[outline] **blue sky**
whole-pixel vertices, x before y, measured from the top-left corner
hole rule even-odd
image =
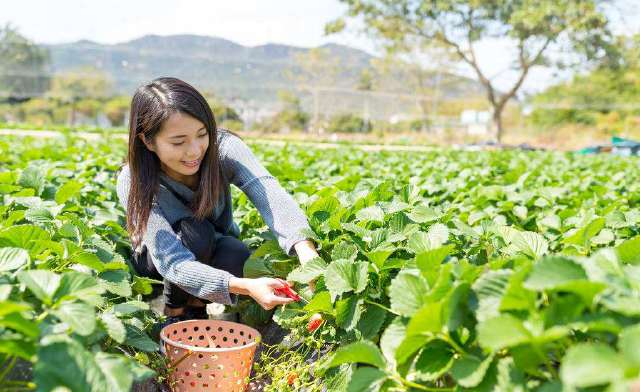
[[[340,43],[376,53],[375,44],[353,28],[337,36],[325,37],[323,33],[324,24],[344,14],[345,6],[336,0],[129,0],[92,1],[86,0],[13,0],[5,2],[0,13],[0,24],[10,22],[29,38],[41,43],[57,43],[88,39],[104,43],[115,43],[137,38],[146,34],[170,35],[186,33],[221,37],[249,46],[271,43],[279,43],[305,47],[313,47],[329,42]],[[510,47],[503,42],[486,42],[479,47],[480,61],[488,75],[494,75],[498,86],[504,88],[510,84],[514,77],[509,71]],[[637,32],[640,24],[637,17],[640,6],[638,0],[617,0],[625,10],[624,19],[615,21],[614,25],[618,33]],[[523,87],[525,91],[538,91],[554,81],[555,77],[548,72],[540,70],[532,73]],[[469,69],[461,68],[460,72],[472,75]]]

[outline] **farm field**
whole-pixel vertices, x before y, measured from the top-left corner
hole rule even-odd
[[[480,152],[437,150],[422,152],[368,152],[350,148],[324,149],[251,143],[257,156],[306,211],[321,257],[302,266],[282,253],[256,210],[239,190],[234,189],[234,215],[244,241],[255,250],[245,269],[245,277],[274,276],[290,279],[309,303],[289,305],[270,314],[248,301],[241,302],[245,323],[260,326],[272,319],[290,333],[280,345],[268,347],[255,367],[257,379],[269,381],[264,390],[347,391],[579,391],[626,391],[640,376],[640,186],[637,159],[604,155],[582,156],[561,153],[506,151]],[[128,266],[130,248],[115,190],[115,178],[127,149],[123,140],[88,141],[78,138],[38,139],[7,136],[0,138],[0,356],[0,390],[129,391],[135,382],[164,375],[165,367],[154,338],[156,317],[145,300],[153,288],[151,280],[132,275]],[[18,360],[34,362],[31,380],[9,379],[10,369]]]

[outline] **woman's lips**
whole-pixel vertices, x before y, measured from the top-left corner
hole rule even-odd
[[[196,167],[200,164],[200,160],[196,160],[192,161],[181,161],[182,164],[190,168],[192,168]]]

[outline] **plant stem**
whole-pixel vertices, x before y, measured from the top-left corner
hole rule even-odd
[[[365,299],[364,302],[369,304],[377,306],[395,315],[399,315],[399,314],[387,307],[374,301],[368,300]]]
[[[454,391],[454,388],[444,388],[430,387],[426,386],[407,380],[400,376],[398,376],[401,383],[403,385],[413,388],[425,391],[434,392],[450,392]]]
[[[17,357],[16,356],[12,356],[7,362],[7,364],[0,374],[0,384],[4,384],[4,380],[6,376],[11,370],[14,366],[17,359]]]
[[[447,334],[441,334],[440,337],[454,348],[458,352],[463,354],[467,354],[466,350],[462,347],[453,339]]]

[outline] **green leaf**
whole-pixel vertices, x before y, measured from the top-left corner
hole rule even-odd
[[[568,386],[584,388],[608,384],[622,379],[624,368],[621,364],[621,357],[610,347],[601,343],[579,343],[574,346],[569,348],[564,356],[560,370],[560,375],[562,382]]]
[[[331,263],[326,269],[324,274],[326,286],[333,299],[345,292],[353,291],[355,293],[360,293],[365,289],[367,282],[368,262],[356,262],[348,260],[338,260]]]
[[[100,317],[100,319],[110,337],[115,341],[120,344],[124,343],[126,338],[126,329],[123,323],[115,314],[111,313],[103,313]]]
[[[493,356],[489,356],[482,360],[472,355],[464,355],[455,361],[450,372],[452,376],[460,386],[467,388],[473,388],[478,386],[483,380],[493,360]]]
[[[80,302],[65,302],[52,312],[57,317],[61,320],[66,323],[72,328],[74,332],[84,336],[88,336],[95,330],[96,320],[95,310],[93,306]]]
[[[403,270],[392,280],[389,290],[389,295],[391,303],[391,309],[395,312],[401,315],[410,317],[423,306],[425,297],[428,290],[427,282],[422,277],[411,271]]]
[[[57,191],[55,197],[55,201],[59,204],[64,204],[68,200],[73,197],[77,195],[81,189],[83,185],[81,183],[71,180],[62,185]]]
[[[476,311],[476,319],[481,322],[498,315],[500,308],[500,304],[509,284],[509,280],[512,275],[512,271],[508,270],[498,270],[496,271],[489,271],[476,280],[472,287],[478,299],[478,307]]]
[[[0,231],[0,247],[5,240],[8,244],[4,246],[9,246],[26,249],[29,253],[32,259],[36,257],[43,248],[34,242],[38,240],[50,240],[50,236],[46,231],[39,227],[34,225],[16,225]]]
[[[439,378],[450,369],[454,361],[454,351],[446,342],[436,339],[429,342],[422,350],[416,359],[414,366],[416,379],[424,382],[433,381]]]
[[[502,315],[489,319],[479,324],[477,328],[478,332],[478,340],[481,346],[494,352],[504,348],[515,346],[531,340],[531,333],[525,327],[522,321],[508,314],[502,314]]]
[[[331,300],[331,294],[327,291],[319,291],[314,296],[304,308],[307,312],[321,312],[331,314],[333,313],[333,308]]]
[[[354,260],[357,258],[358,250],[354,244],[346,242],[339,242],[333,249],[331,253],[331,259],[334,260],[344,259],[347,260]]]
[[[412,210],[406,215],[414,222],[419,223],[426,223],[431,222],[437,220],[442,217],[443,214],[439,212],[432,208],[423,205],[413,206]]]
[[[353,374],[347,389],[347,392],[378,392],[381,386],[387,378],[386,374],[382,371],[371,367],[358,367]]]
[[[573,235],[564,239],[563,243],[569,244],[580,245],[578,246],[588,247],[591,239],[599,233],[601,229],[605,227],[606,222],[606,218],[597,218],[585,226],[576,231]]]
[[[636,265],[640,264],[640,235],[625,241],[621,244],[616,247],[616,251],[621,262],[628,264]]]
[[[308,283],[323,275],[327,268],[327,263],[319,257],[316,257],[311,260],[301,265],[289,273],[286,280],[290,281],[302,283]]]
[[[128,297],[132,295],[132,291],[131,284],[129,280],[129,272],[120,270],[116,270],[114,271],[108,271],[104,272],[99,275],[99,284],[108,291],[114,294],[118,295],[122,297]]]
[[[620,335],[619,339],[618,344],[619,349],[624,356],[626,360],[633,364],[636,367],[640,367],[640,324],[625,328]]]
[[[553,289],[566,283],[577,280],[586,280],[587,276],[583,267],[572,260],[564,257],[556,256],[546,257],[535,263],[531,272],[524,285],[528,289],[540,291],[548,289]]]
[[[336,302],[335,311],[336,309],[336,324],[347,331],[354,329],[360,319],[362,312],[362,305],[363,301],[358,299],[356,296],[349,296]]]
[[[374,305],[367,305],[366,309],[357,324],[357,329],[361,332],[364,339],[369,340],[376,338],[382,326],[386,320],[388,312],[386,310]]]
[[[149,305],[148,303],[136,300],[131,300],[126,302],[117,304],[113,306],[113,311],[116,315],[120,316],[124,316],[133,314],[141,311],[145,311],[150,309]]]
[[[57,335],[45,340],[38,350],[38,360],[34,367],[34,378],[39,390],[48,391],[59,390],[63,388],[73,391],[104,392],[130,392],[134,380],[141,380],[153,376],[153,372],[125,356],[100,352],[94,353],[87,350],[78,342],[66,336]]]
[[[520,252],[532,258],[536,259],[546,254],[548,250],[548,241],[541,235],[537,233],[526,231],[522,232],[519,232],[512,237],[511,245]]]
[[[33,165],[30,165],[23,170],[18,178],[18,184],[23,187],[28,188],[35,189],[36,195],[40,195],[43,189],[45,181],[44,171],[42,167],[38,167]]]
[[[384,358],[378,347],[371,342],[363,340],[338,348],[326,366],[328,368],[334,367],[346,363],[361,363],[371,365],[383,370],[386,367]]]
[[[84,273],[73,271],[69,271],[62,274],[60,284],[54,295],[54,302],[57,302],[70,299],[77,299],[88,303],[95,306],[101,306],[105,300],[101,295],[106,292],[103,287],[99,285],[95,278]]]
[[[21,271],[17,276],[19,281],[27,287],[39,300],[48,305],[52,304],[53,296],[60,284],[61,276],[50,271],[46,270],[31,270],[29,271]]]
[[[158,350],[158,344],[154,341],[149,338],[146,333],[134,326],[129,324],[125,324],[126,334],[126,339],[125,344],[146,352],[153,352]]]
[[[448,245],[441,247],[417,254],[415,258],[417,266],[425,277],[429,276],[432,273],[436,270],[451,253],[455,249],[455,245]]]
[[[27,251],[20,248],[6,247],[4,248],[0,248],[0,272],[13,271],[29,263],[30,259],[29,255]]]
[[[380,340],[380,347],[383,354],[389,363],[394,363],[398,354],[397,349],[405,338],[406,332],[406,327],[400,317],[396,317],[386,328],[382,334]]]
[[[71,258],[70,258],[72,262],[79,264],[84,265],[98,272],[103,272],[105,269],[105,264],[100,260],[96,254],[86,251],[82,251],[73,254]]]
[[[432,334],[439,333],[442,329],[444,320],[442,318],[442,302],[434,302],[432,303],[428,303],[418,310],[411,319],[407,327],[407,335],[409,336],[423,334]]]
[[[427,233],[420,231],[413,234],[409,237],[407,244],[407,249],[415,254],[423,253],[440,247],[447,241],[449,232],[447,227],[442,224],[434,224],[429,229]]]
[[[384,211],[380,207],[376,206],[373,206],[361,209],[356,213],[356,219],[359,221],[367,221],[380,222],[380,223],[384,222]]]

